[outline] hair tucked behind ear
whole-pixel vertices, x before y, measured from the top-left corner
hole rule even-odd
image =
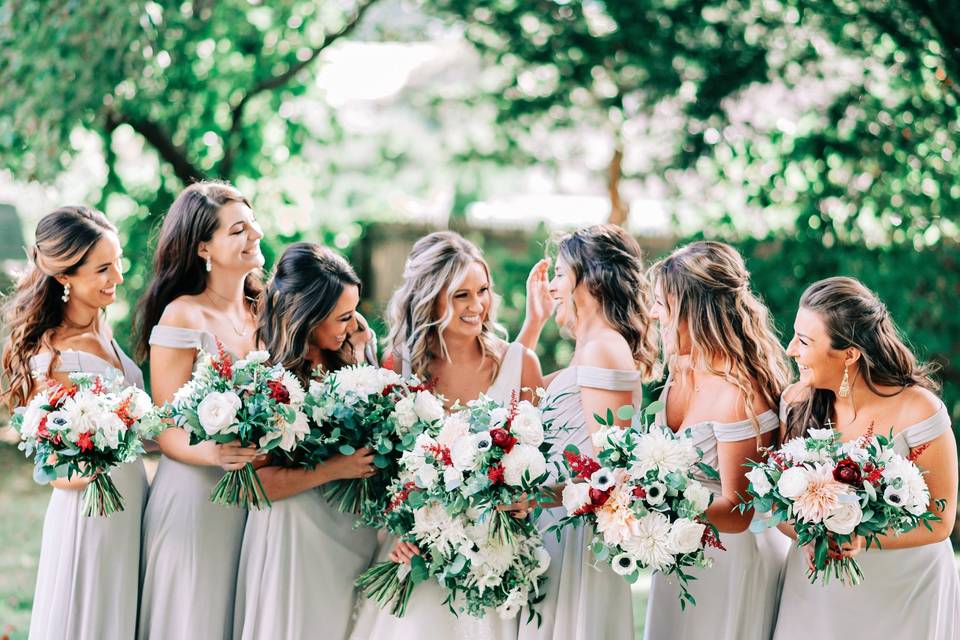
[[[312,365],[305,359],[315,327],[332,313],[345,287],[351,285],[360,287],[361,282],[350,264],[340,255],[329,249],[313,243],[299,242],[287,247],[278,262],[273,276],[267,285],[259,320],[257,339],[264,344],[274,363],[280,364],[305,381],[310,377]],[[334,370],[346,364],[339,353],[324,353],[324,369]],[[349,348],[349,339],[344,346]]]
[[[652,281],[661,288],[669,318],[667,324],[676,336],[678,324],[686,324],[692,345],[691,357],[694,364],[733,383],[743,396],[746,412],[759,432],[759,421],[754,411],[755,384],[766,405],[775,410],[791,375],[785,352],[778,339],[768,309],[750,289],[748,272],[742,257],[733,247],[720,242],[703,241],[692,243],[678,249],[651,268]],[[716,360],[725,363],[724,370],[717,370],[713,364]]]
[[[643,265],[641,248],[635,239],[618,226],[606,224],[588,227],[562,237],[557,244],[559,257],[571,268],[575,276],[575,286],[582,284],[599,303],[603,316],[628,343],[634,360],[643,377],[648,380],[653,377],[657,354],[650,311],[650,289]]]
[[[54,330],[64,322],[63,286],[56,280],[56,276],[71,275],[84,264],[92,248],[107,233],[117,233],[116,229],[101,212],[82,206],[64,206],[44,216],[37,225],[34,245],[28,249],[30,264],[3,310],[4,324],[9,337],[2,355],[3,381],[3,392],[6,404],[11,409],[26,402],[33,388],[30,359],[42,351],[58,355],[51,342]],[[49,370],[54,368],[57,358],[52,357]]]
[[[845,277],[832,277],[814,283],[805,290],[800,301],[800,307],[817,313],[823,321],[833,349],[855,348],[861,353],[856,369],[870,390],[880,396],[893,396],[910,386],[919,386],[934,392],[939,392],[939,386],[932,376],[937,368],[931,364],[921,364],[902,338],[886,307],[872,291],[856,279]],[[793,436],[801,435],[809,428],[822,427],[833,413],[835,395],[831,390],[816,389],[788,406],[787,433]],[[892,393],[881,393],[879,386],[900,388]]]

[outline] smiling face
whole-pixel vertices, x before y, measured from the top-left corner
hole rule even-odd
[[[360,299],[359,288],[355,285],[349,284],[344,287],[335,306],[327,316],[313,328],[311,335],[311,341],[318,349],[328,351],[338,351],[343,345],[349,335],[357,330],[356,310]]]
[[[209,242],[201,242],[197,252],[204,261],[209,257],[212,264],[212,270],[224,270],[234,272],[247,273],[264,265],[264,259],[259,246],[263,233],[252,211],[246,204],[239,202],[230,202],[218,210],[218,226]]]
[[[106,231],[90,250],[83,264],[71,275],[58,277],[58,282],[71,284],[69,305],[81,305],[92,308],[104,308],[116,300],[116,287],[124,281],[121,268],[122,250],[117,235],[111,231]]]
[[[554,267],[554,275],[549,285],[549,292],[556,303],[555,312],[555,320],[559,326],[572,330],[576,323],[576,312],[574,300],[574,292],[576,288],[576,277],[571,267],[563,259],[557,258]]]
[[[795,360],[799,369],[800,383],[811,388],[837,390],[843,377],[845,366],[850,364],[852,377],[854,363],[849,350],[837,350],[832,347],[826,324],[821,315],[807,308],[799,307],[794,324],[794,335],[787,348],[787,355]]]
[[[473,262],[467,268],[463,278],[450,296],[445,288],[437,298],[435,317],[444,319],[448,314],[448,305],[450,305],[449,322],[443,330],[445,338],[452,335],[458,336],[477,337],[482,335],[484,324],[487,320],[492,302],[489,274],[481,262]]]

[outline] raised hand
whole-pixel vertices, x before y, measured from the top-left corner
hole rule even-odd
[[[555,309],[556,303],[549,291],[549,260],[541,259],[530,271],[527,281],[526,316],[527,321],[542,327],[550,317]]]

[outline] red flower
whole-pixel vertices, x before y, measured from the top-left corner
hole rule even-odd
[[[74,396],[77,391],[77,387],[74,385],[62,385],[52,380],[48,381],[48,386],[53,389],[49,397],[49,404],[52,406],[58,407],[66,398]]]
[[[930,446],[930,442],[922,444],[917,447],[912,449],[908,455],[907,459],[912,462],[919,458],[922,453]]]
[[[844,458],[838,462],[833,472],[833,476],[836,481],[849,485],[857,487],[861,487],[863,483],[862,473],[859,465],[850,458]]]
[[[564,450],[564,456],[570,469],[575,473],[576,477],[587,479],[600,467],[599,463],[595,460],[586,455],[573,453],[572,451]]]
[[[50,439],[50,433],[47,427],[47,415],[44,415],[41,419],[37,430],[37,434],[39,438],[44,439]]]
[[[386,509],[388,513],[392,511],[404,503],[408,498],[412,490],[416,488],[415,482],[407,482],[404,486],[391,500]]]
[[[452,466],[452,461],[450,449],[438,443],[427,446],[426,449],[434,458],[442,462],[446,466]]]
[[[93,394],[99,395],[103,393],[105,389],[103,382],[100,376],[95,376],[93,384],[91,390]]]
[[[646,497],[646,493],[645,489],[641,486],[635,486],[632,491],[632,495],[638,499],[642,499]]]
[[[871,484],[875,485],[879,483],[882,477],[883,468],[875,466],[871,463],[866,463],[863,468],[863,471],[866,475],[865,480]]]
[[[603,491],[592,487],[589,491],[589,496],[593,505],[599,506],[604,504],[607,500],[610,494],[610,489]]]
[[[136,421],[129,413],[129,408],[132,398],[128,396],[122,400],[115,412],[117,416],[121,419],[128,428]]]
[[[721,550],[725,550],[724,546],[717,535],[714,528],[708,524],[705,528],[701,540],[701,545],[705,547],[713,547]],[[697,519],[697,522],[700,522],[704,524],[701,520]]]
[[[290,400],[290,396],[288,391],[281,380],[269,380],[267,384],[270,390],[270,398],[279,403],[284,404],[289,404]]]
[[[77,442],[79,449],[83,452],[89,451],[93,449],[93,443],[90,437],[90,433],[84,432],[79,435]]]
[[[232,380],[232,359],[225,349],[223,345],[220,341],[217,341],[218,357],[212,360],[212,367],[224,380]]]
[[[517,442],[517,439],[510,434],[510,432],[502,428],[497,428],[490,431],[493,444],[503,449],[505,453],[509,453]]]
[[[501,464],[497,464],[490,467],[487,472],[488,478],[494,485],[501,484],[504,482],[504,468]]]

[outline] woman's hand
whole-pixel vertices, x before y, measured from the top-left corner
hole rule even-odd
[[[244,467],[247,463],[251,463],[260,455],[258,447],[252,445],[247,447],[242,446],[238,440],[223,444],[216,444],[213,450],[213,466],[218,466],[227,471],[239,470]]]
[[[376,473],[376,469],[373,464],[373,455],[370,449],[365,447],[357,450],[352,455],[343,455],[339,454],[332,457],[326,463],[335,477],[339,479],[368,478],[372,476]]]
[[[507,505],[499,505],[496,510],[509,512],[512,517],[519,520],[525,519],[528,515],[537,505],[536,501],[529,499],[526,493],[523,493],[520,501]]]
[[[542,258],[531,270],[527,278],[526,305],[526,322],[537,327],[542,328],[553,314],[556,303],[549,291],[549,260]]]
[[[390,561],[400,564],[409,564],[414,556],[421,555],[419,548],[414,544],[403,541],[399,541],[390,552],[388,557]]]
[[[857,535],[850,541],[840,545],[840,554],[846,558],[853,558],[863,551],[865,547],[866,540],[863,536]]]

